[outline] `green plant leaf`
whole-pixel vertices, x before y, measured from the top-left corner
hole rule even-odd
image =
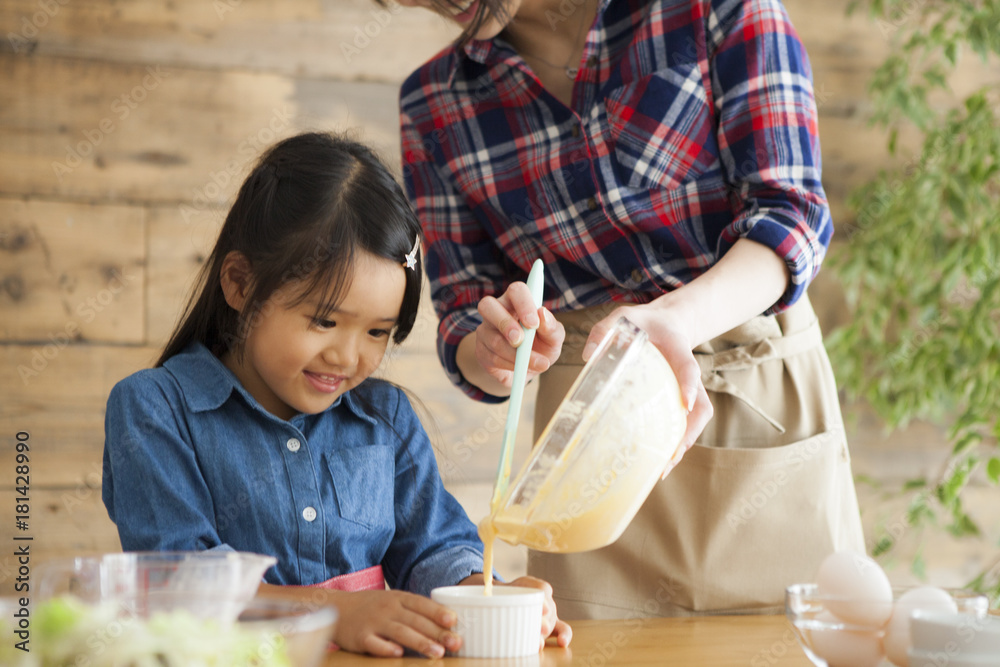
[[[943,70],[939,67],[933,67],[924,71],[922,75],[926,82],[933,87],[942,88],[947,88],[948,84]]]
[[[917,527],[926,522],[932,521],[936,518],[933,511],[929,506],[927,502],[927,496],[923,494],[919,494],[913,498],[906,512],[906,524],[912,527]]]
[[[982,435],[974,431],[972,432],[967,432],[956,441],[952,453],[955,456],[962,454],[979,444],[982,440]]]
[[[855,483],[860,484],[864,484],[872,487],[873,488],[878,488],[882,486],[882,481],[871,476],[860,473],[854,476]]]
[[[890,551],[895,544],[893,539],[889,535],[885,534],[879,537],[872,549],[872,553],[871,554],[873,558],[878,557]]]
[[[986,471],[988,477],[993,484],[1000,484],[1000,458],[992,457],[987,461]]]
[[[961,512],[954,518],[953,522],[948,528],[950,533],[956,537],[964,537],[979,536],[982,534],[979,527],[967,513]]]
[[[944,48],[944,55],[952,67],[957,65],[959,54],[959,47],[957,42],[953,41],[946,44]]]

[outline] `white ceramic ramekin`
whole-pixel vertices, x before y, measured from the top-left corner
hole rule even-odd
[[[458,619],[454,630],[463,640],[462,648],[454,655],[462,657],[505,658],[533,655],[539,652],[544,593],[534,588],[506,586],[493,586],[491,596],[485,596],[483,586],[464,585],[436,588],[431,593],[432,599],[454,611]]]

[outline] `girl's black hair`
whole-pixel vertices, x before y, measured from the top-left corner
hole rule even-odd
[[[200,272],[196,289],[156,365],[160,366],[193,342],[201,342],[218,357],[230,350],[241,355],[246,338],[256,319],[262,316],[269,298],[292,281],[303,288],[293,295],[292,305],[296,305],[312,294],[324,295],[317,317],[325,319],[348,289],[356,256],[362,251],[403,265],[421,231],[411,204],[390,172],[372,151],[356,141],[325,133],[306,133],[280,141],[264,153],[242,186],[225,221],[213,251]],[[240,253],[249,261],[252,278],[242,312],[229,307],[222,290],[220,276],[224,260],[232,250]],[[413,329],[420,298],[422,267],[418,249],[415,268],[407,268],[403,302],[392,340],[401,343]]]
[[[475,15],[456,40],[455,45],[460,49],[470,42],[481,27],[490,17],[494,16],[503,18],[507,18],[509,0],[480,0]],[[434,4],[445,13],[450,13],[449,9],[460,9],[465,3],[457,0],[434,0]],[[383,7],[387,7],[392,0],[375,0],[376,3]]]

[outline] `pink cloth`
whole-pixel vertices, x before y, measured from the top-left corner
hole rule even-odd
[[[320,583],[304,587],[318,588],[350,592],[373,590],[382,590],[386,587],[383,572],[381,565],[376,565],[362,570],[337,576]]]

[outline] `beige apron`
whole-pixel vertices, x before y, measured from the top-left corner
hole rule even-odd
[[[561,619],[779,612],[783,607],[784,588],[792,583],[812,581],[823,557],[836,550],[865,548],[836,386],[817,320],[806,297],[777,316],[760,316],[694,350],[715,414],[696,443],[664,481],[660,481],[621,538],[604,549],[575,554],[529,553],[528,573],[551,582]],[[535,418],[535,440],[582,368],[581,349],[592,325],[616,308],[612,305],[556,315],[568,331],[560,362],[540,376]]]

